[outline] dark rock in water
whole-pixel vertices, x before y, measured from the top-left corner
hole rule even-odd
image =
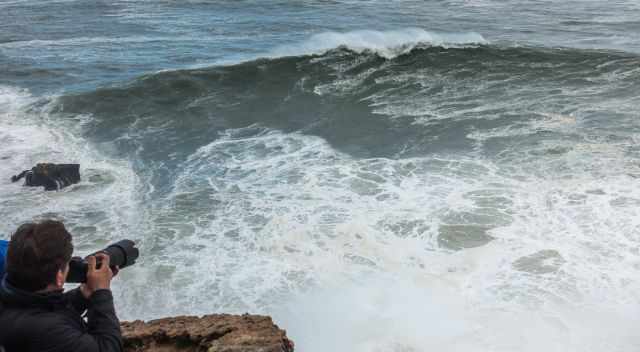
[[[218,315],[207,315],[202,317],[186,316],[167,318],[146,322],[138,321],[121,323],[125,352],[142,352],[153,351],[172,352],[176,351],[189,352],[294,352],[293,343],[286,336],[286,332],[275,325],[270,317],[253,315],[234,315],[222,314]]]
[[[26,170],[19,174],[12,177],[10,181],[16,182],[25,177],[25,186],[39,187],[43,185],[46,191],[58,190],[70,185],[80,182],[80,164],[65,164],[39,163],[30,170]]]

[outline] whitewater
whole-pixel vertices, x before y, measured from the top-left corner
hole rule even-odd
[[[169,2],[119,1],[90,4],[74,1],[30,1],[0,2],[0,217],[0,239],[6,239],[23,222],[47,218],[61,219],[72,232],[77,253],[89,253],[124,237],[137,241],[142,253],[138,263],[120,273],[112,288],[121,320],[158,318],[171,315],[246,312],[271,315],[302,351],[408,352],[413,351],[635,351],[640,345],[640,192],[638,188],[640,153],[640,38],[640,7],[633,1],[613,1],[605,5],[587,1],[549,2],[544,6],[528,1],[369,2]],[[41,162],[80,162],[83,182],[56,193],[26,188],[8,181],[13,174]]]

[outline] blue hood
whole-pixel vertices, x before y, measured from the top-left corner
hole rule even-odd
[[[0,240],[0,278],[1,280],[4,275],[4,268],[6,253],[8,246],[9,241],[6,241]]]

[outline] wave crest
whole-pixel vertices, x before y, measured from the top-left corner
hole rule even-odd
[[[339,47],[345,47],[357,53],[368,51],[374,52],[382,57],[390,59],[409,52],[419,45],[454,47],[471,45],[488,44],[487,40],[481,35],[475,32],[459,33],[441,33],[431,32],[418,28],[406,28],[399,30],[384,31],[366,30],[361,30],[342,33],[338,32],[326,32],[313,35],[307,40],[298,44],[279,46],[269,54],[270,57],[295,56],[314,54],[321,54]]]

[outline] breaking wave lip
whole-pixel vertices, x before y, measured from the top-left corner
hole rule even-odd
[[[275,59],[287,57],[297,57],[315,55],[322,55],[339,48],[344,48],[359,54],[367,52],[372,52],[386,59],[392,59],[401,55],[406,54],[419,47],[437,46],[442,47],[463,47],[491,44],[481,34],[474,32],[452,33],[428,31],[420,28],[405,28],[396,30],[383,31],[373,30],[360,30],[345,32],[332,31],[315,34],[303,41],[297,43],[280,45],[266,52],[253,56],[242,56],[200,63],[188,66],[187,69],[199,69],[211,67],[230,66],[254,61],[262,59]],[[156,71],[157,73],[171,71],[175,71],[172,69]]]
[[[419,28],[405,28],[405,29],[385,31],[367,30],[360,30],[348,32],[327,32],[316,34],[303,42],[297,44],[278,46],[267,55],[268,58],[322,54],[340,47],[344,47],[357,53],[371,51],[382,57],[389,59],[406,53],[421,45],[451,47],[488,44],[487,40],[477,32],[457,33],[444,33],[432,32]]]

